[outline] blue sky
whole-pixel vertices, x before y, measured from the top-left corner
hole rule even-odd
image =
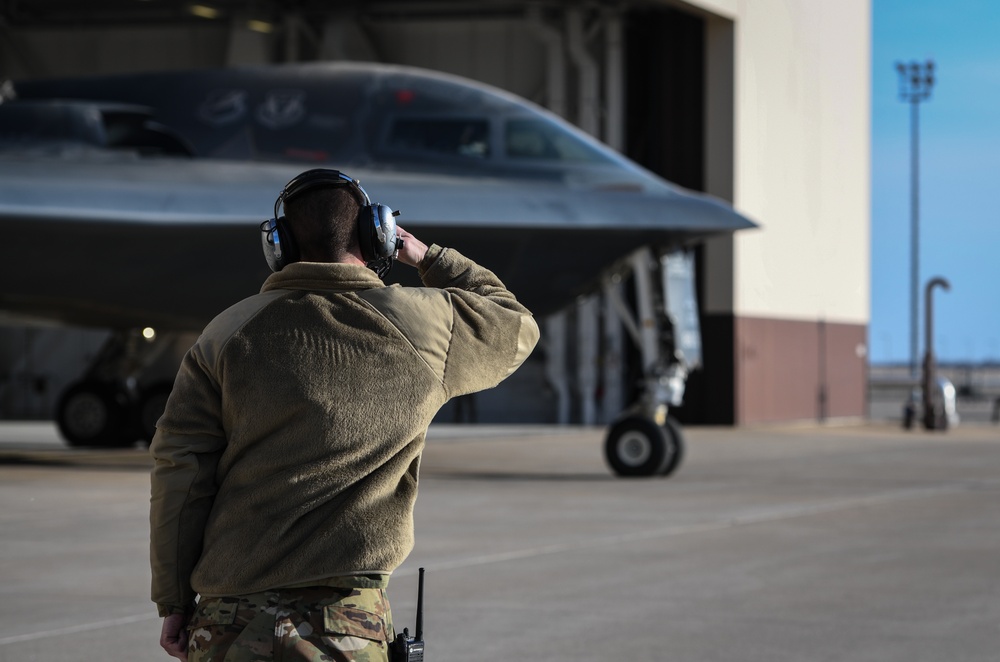
[[[942,276],[951,282],[951,292],[934,291],[935,351],[940,361],[1000,360],[1000,152],[1000,3],[996,0],[873,0],[872,79],[872,200],[871,213],[872,261],[872,304],[869,340],[871,362],[909,361],[910,346],[910,105],[899,100],[895,62],[934,59],[937,78],[930,99],[920,104],[920,358],[924,351],[923,286],[931,277]]]

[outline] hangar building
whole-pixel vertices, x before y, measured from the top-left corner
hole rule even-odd
[[[698,287],[705,362],[689,381],[686,403],[676,413],[684,422],[725,424],[863,417],[866,409],[867,329],[870,303],[869,228],[870,1],[820,2],[809,0],[385,0],[322,2],[318,0],[214,0],[196,3],[173,0],[11,0],[0,5],[0,80],[315,60],[365,60],[414,65],[462,75],[506,89],[551,109],[669,181],[728,200],[760,228],[706,241],[697,249]],[[9,322],[0,331],[0,414],[4,419],[46,415],[58,384],[73,378],[67,367],[93,353],[99,332],[24,329]]]

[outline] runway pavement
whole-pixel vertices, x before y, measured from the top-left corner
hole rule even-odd
[[[426,567],[425,628],[428,662],[483,660],[653,660],[703,662],[859,661],[953,662],[1000,661],[1000,427],[966,426],[944,433],[904,432],[889,424],[850,427],[688,428],[688,458],[671,479],[616,479],[604,467],[600,430],[589,428],[432,427],[422,469],[415,551],[394,577],[390,589],[397,626],[413,626],[417,567]],[[0,439],[0,661],[25,662],[169,660],[157,647],[159,621],[148,599],[147,536],[148,460],[143,451],[76,451],[62,448],[49,424],[1,424]]]

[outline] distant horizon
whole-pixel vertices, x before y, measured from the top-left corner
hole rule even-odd
[[[969,361],[961,359],[949,360],[936,359],[935,363],[938,368],[956,368],[960,367],[983,368],[1000,368],[1000,360],[987,358],[986,359]],[[893,361],[869,361],[869,365],[873,367],[909,367],[909,361]],[[918,370],[922,370],[922,361],[918,366]]]

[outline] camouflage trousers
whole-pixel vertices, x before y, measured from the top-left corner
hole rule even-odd
[[[188,662],[261,662],[268,661],[327,662],[387,662],[388,644],[394,636],[389,605],[383,588],[363,588],[312,587],[269,591],[240,596],[201,599],[189,622]]]

